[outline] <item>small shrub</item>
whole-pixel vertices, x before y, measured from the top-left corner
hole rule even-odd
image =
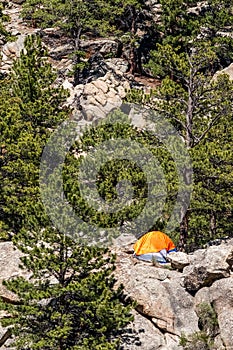
[[[200,331],[189,335],[182,334],[180,338],[180,345],[183,346],[184,350],[209,350],[213,349],[214,338],[218,332],[219,328],[218,324],[217,315],[213,308],[211,304],[205,303],[200,303],[197,307],[197,314],[199,318],[198,324],[199,324]]]

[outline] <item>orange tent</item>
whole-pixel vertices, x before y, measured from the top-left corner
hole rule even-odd
[[[156,253],[164,249],[168,251],[172,250],[176,248],[173,242],[165,233],[158,231],[153,231],[147,233],[140,238],[133,246],[135,254],[138,255],[150,253]]]

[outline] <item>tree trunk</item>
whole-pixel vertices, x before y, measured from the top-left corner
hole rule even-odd
[[[7,340],[11,337],[11,330],[8,329],[1,338],[0,341],[0,347],[2,347]]]
[[[75,54],[74,63],[75,67],[74,74],[74,86],[78,85],[80,81],[80,70],[77,66],[79,63],[80,65],[80,55],[76,52],[79,51],[80,51],[80,39],[82,28],[80,28],[77,30],[77,34],[76,32],[74,42],[75,50]]]
[[[191,88],[191,83],[190,81],[190,86],[188,86],[188,104],[186,116],[186,144],[188,149],[192,148],[193,146],[193,100]]]
[[[188,231],[188,217],[187,213],[186,213],[182,220],[180,224],[180,236],[178,244],[178,250],[181,251],[185,251],[186,247],[187,247]]]
[[[192,73],[191,76],[189,83],[188,90],[188,105],[186,115],[186,143],[187,149],[189,149],[193,147],[193,106],[192,85]],[[187,249],[188,231],[188,216],[187,211],[183,216],[183,218],[180,224],[180,237],[178,245],[178,249],[181,251],[185,251]],[[191,184],[192,181],[190,177],[190,172],[187,172],[187,176],[186,174],[185,179],[186,184]]]
[[[214,211],[211,211],[210,218],[210,235],[211,239],[215,239],[216,238],[217,230],[217,223],[216,216]]]
[[[136,12],[135,7],[131,7],[130,10],[132,20],[131,29],[131,40],[134,41],[130,43],[130,49],[129,60],[130,68],[129,72],[130,74],[134,74],[136,72],[137,64],[137,56],[134,42],[136,31]]]

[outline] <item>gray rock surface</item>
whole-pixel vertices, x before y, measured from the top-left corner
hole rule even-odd
[[[233,240],[223,244],[194,252],[186,257],[191,264],[184,268],[183,273],[165,266],[155,267],[153,264],[139,261],[132,257],[132,245],[136,239],[130,235],[123,235],[115,240],[113,250],[117,255],[116,270],[117,284],[123,283],[126,295],[136,301],[137,305],[134,313],[135,319],[127,328],[122,338],[124,342],[122,350],[146,350],[151,349],[178,350],[183,348],[179,345],[182,333],[188,336],[200,331],[197,310],[198,305],[204,303],[211,305],[216,312],[219,330],[213,342],[213,350],[232,350],[233,338],[233,287],[232,256]],[[21,275],[27,278],[29,274],[19,268],[21,253],[13,247],[12,242],[1,242],[0,247],[0,281]],[[205,266],[208,274],[215,277],[210,286],[199,285],[194,297],[184,286],[184,280],[189,274],[195,272],[195,266],[199,268]],[[11,293],[0,283],[0,296],[10,303],[16,301],[17,297]],[[6,333],[6,329],[0,328],[0,341]],[[5,344],[10,344],[9,338]]]
[[[11,302],[11,301],[15,301],[16,299],[15,295],[7,290],[5,286],[2,285],[2,281],[11,278],[21,276],[27,277],[28,273],[24,271],[19,268],[20,260],[20,256],[21,258],[22,254],[19,250],[14,248],[12,242],[4,242],[0,243],[0,296],[3,297]]]
[[[21,35],[19,36],[18,36],[17,40],[12,42],[8,42],[3,46],[2,51],[2,55],[1,70],[2,72],[6,71],[7,72],[9,71],[11,66],[12,66],[13,60],[19,57],[21,51],[24,47],[24,45],[25,35]]]
[[[17,4],[21,4],[26,1],[24,0],[12,0],[12,2]]]
[[[221,74],[226,74],[228,75],[230,80],[233,80],[233,64],[232,62],[229,66],[223,69],[222,70],[215,73],[214,78],[218,78],[216,77]]]
[[[222,244],[219,246],[212,246],[205,250],[197,250],[191,257],[190,255],[191,264],[184,268],[184,287],[190,292],[194,293],[201,288],[205,286],[209,286],[216,280],[230,276],[230,271],[232,267],[232,263],[233,241],[230,241],[229,244]]]
[[[198,291],[195,297],[195,304],[197,305],[201,303],[207,303],[212,305],[217,314],[220,331],[220,337],[215,341],[220,343],[220,339],[227,349],[232,349],[233,339],[233,274],[229,278],[225,278],[214,282],[212,286],[208,288],[206,287]]]
[[[22,253],[18,250],[14,248],[12,242],[2,242],[0,245],[0,297],[9,302],[10,303],[14,303],[17,299],[16,295],[9,291],[2,283],[3,280],[7,280],[11,278],[21,276],[27,277],[30,275],[26,272],[19,268],[20,260]],[[11,350],[11,348],[5,347],[11,343],[11,339],[7,337],[7,329],[2,327],[0,323],[0,343],[4,343],[0,348],[3,350],[7,349]],[[2,311],[0,314],[1,318],[7,315]],[[5,343],[4,338],[6,338]]]
[[[152,321],[158,329],[179,336],[183,332],[189,334],[198,330],[198,318],[193,307],[193,299],[181,285],[180,280],[181,275],[178,271],[173,271],[163,268],[157,268],[150,264],[137,262],[132,266],[132,261],[127,255],[122,253],[117,268],[117,273],[118,279],[125,287],[126,294],[137,301],[137,309],[140,314],[144,315]],[[190,321],[187,323],[187,318]]]
[[[105,57],[112,56],[116,55],[118,50],[119,44],[116,40],[112,39],[96,39],[94,40],[82,40],[81,43],[81,49],[89,52],[89,54],[95,54],[93,53],[98,52],[101,54]]]
[[[136,300],[137,304],[136,311],[149,322],[161,333],[156,333],[160,338],[160,349],[168,350],[173,349],[180,349],[179,342],[179,338],[183,333],[187,336],[200,331],[198,320],[197,307],[199,304],[206,303],[213,307],[217,315],[219,332],[214,339],[213,344],[213,350],[232,350],[233,338],[233,289],[232,256],[233,240],[218,246],[211,247],[197,251],[192,254],[184,255],[179,253],[178,256],[190,264],[184,268],[184,273],[168,269],[163,266],[159,268],[154,266],[150,263],[139,261],[132,257],[132,253],[133,237],[127,236],[117,240],[114,250],[118,255],[116,274],[119,282],[123,283],[127,295]],[[205,268],[205,279],[198,282],[198,290],[194,296],[188,292],[184,283],[185,278],[196,271],[195,267],[198,269]],[[134,344],[128,345],[127,350],[138,349],[148,350],[151,341],[149,337],[149,341],[146,345],[143,341],[141,347]],[[206,281],[212,281],[210,286],[204,286]],[[137,336],[142,337],[140,331]]]
[[[121,106],[123,97],[125,97],[127,89],[129,89],[129,83],[123,77],[119,78],[109,71],[106,75],[90,82],[84,85],[80,84],[74,87],[67,79],[63,83],[63,87],[69,90],[70,96],[67,101],[67,105],[72,107],[78,118],[83,118],[89,122],[97,119],[101,119],[107,116],[109,112],[113,109]]]
[[[182,271],[184,267],[188,266],[190,264],[190,260],[188,254],[187,254],[183,252],[173,252],[169,254],[168,253],[167,259],[171,264],[172,268]]]

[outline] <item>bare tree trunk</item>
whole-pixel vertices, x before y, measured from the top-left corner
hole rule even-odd
[[[193,146],[193,100],[191,86],[191,82],[190,80],[190,85],[188,88],[188,104],[186,116],[186,144],[188,149],[192,148]]]
[[[186,114],[186,138],[185,140],[187,148],[188,149],[192,148],[194,144],[193,141],[193,108],[194,110],[193,101],[193,97],[192,93],[193,81],[192,69],[190,66],[190,78],[188,84],[188,104]],[[188,212],[184,213],[183,218],[180,224],[180,237],[178,245],[178,249],[181,251],[185,251],[187,247],[188,233]],[[185,180],[187,184],[191,184],[191,178],[189,178],[189,172],[188,172]]]
[[[211,211],[210,218],[210,235],[211,239],[215,239],[217,231],[217,224],[216,215],[214,211]]]
[[[79,84],[80,78],[80,70],[77,66],[79,63],[80,65],[80,54],[79,56],[78,51],[80,51],[80,38],[82,29],[80,26],[76,34],[75,35],[74,43],[75,49],[75,54],[74,63],[75,67],[74,74],[74,84],[75,86]]]
[[[0,347],[2,347],[7,340],[11,337],[11,331],[8,329],[1,338],[0,341]]]
[[[136,31],[136,10],[133,6],[132,8],[131,6],[130,11],[132,19],[131,32],[131,39],[133,42],[130,43],[130,49],[129,60],[130,68],[129,72],[130,74],[134,74],[136,72],[137,64],[137,59],[136,50],[134,44],[134,42]]]
[[[180,236],[178,244],[178,250],[181,251],[185,251],[186,245],[187,247],[188,231],[188,217],[187,213],[186,213],[182,220],[182,222],[180,224]]]

